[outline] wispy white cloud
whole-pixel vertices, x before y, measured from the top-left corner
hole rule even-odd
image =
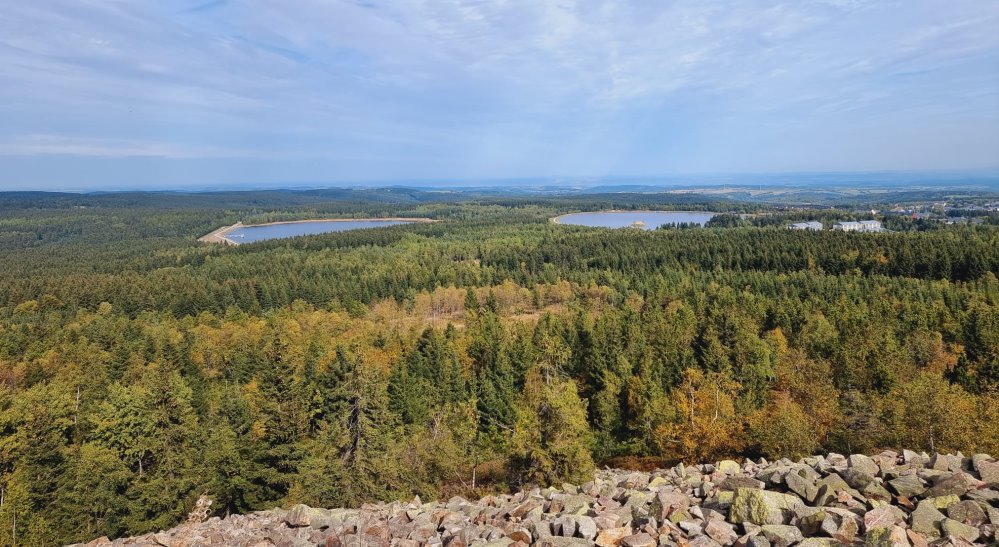
[[[812,135],[843,124],[864,127],[873,119],[900,132],[916,118],[928,128],[967,124],[968,134],[988,145],[999,140],[999,3],[976,0],[749,0],[675,0],[667,2],[604,0],[413,0],[405,2],[307,0],[269,1],[44,0],[8,3],[0,17],[0,153],[6,157],[63,154],[99,158],[146,157],[180,159],[343,158],[344,172],[372,172],[372,176],[542,174],[551,168],[579,172],[704,169],[712,156],[722,169],[759,168],[761,156],[745,148],[754,144],[798,149]],[[939,147],[941,158],[969,158],[928,129],[918,149]],[[869,166],[878,159],[857,154],[842,160],[841,168]],[[894,158],[904,157],[913,139],[900,139]],[[825,140],[808,154],[818,165]],[[776,152],[768,162],[780,168]],[[407,171],[390,171],[401,162]]]
[[[87,138],[52,135],[28,135],[4,142],[0,140],[0,156],[41,156],[62,155],[107,158],[135,158],[193,159],[230,158],[254,158],[267,157],[270,152],[263,150],[237,149],[200,145],[196,146],[165,142],[146,141],[126,139]]]

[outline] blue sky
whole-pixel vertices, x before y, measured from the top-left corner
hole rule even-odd
[[[999,0],[647,0],[281,0],[0,0],[0,189],[180,188],[201,186],[326,184],[418,180],[761,172],[990,169],[999,166]]]

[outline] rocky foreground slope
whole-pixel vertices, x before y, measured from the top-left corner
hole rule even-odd
[[[906,452],[886,452],[870,457],[864,455],[811,457],[796,463],[788,460],[682,466],[650,473],[609,470],[597,471],[594,482],[491,496],[473,502],[457,497],[444,502],[422,503],[418,498],[409,503],[368,504],[358,509],[319,509],[302,506],[273,510],[190,522],[167,531],[114,541],[101,538],[87,545],[143,545],[158,546],[231,545],[242,546],[419,547],[424,545],[450,547],[524,547],[528,545],[559,547],[638,547],[673,546],[710,547],[725,545],[760,547],[851,545],[994,545],[999,524],[999,462],[987,455],[929,455]]]

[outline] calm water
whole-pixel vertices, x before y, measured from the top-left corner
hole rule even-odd
[[[664,225],[679,224],[696,224],[702,226],[715,215],[709,212],[660,211],[630,211],[626,212],[589,212],[564,215],[557,220],[561,224],[611,228],[640,227],[647,230],[651,230]],[[635,225],[640,222],[645,225]]]
[[[391,226],[411,223],[411,221],[389,220],[359,220],[355,221],[314,221],[256,226],[246,226],[235,229],[228,233],[226,237],[236,243],[246,243],[305,235]]]

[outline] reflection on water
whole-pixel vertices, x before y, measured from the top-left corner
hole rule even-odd
[[[226,238],[236,243],[246,243],[305,235],[319,234],[323,233],[382,227],[411,223],[411,221],[395,220],[356,220],[330,221],[312,221],[251,226],[242,226],[227,233]]]
[[[605,211],[603,212],[589,212],[569,214],[558,217],[557,222],[561,224],[595,227],[617,228],[632,227],[650,230],[666,225],[687,224],[694,224],[702,226],[716,214],[707,212],[671,211]]]

